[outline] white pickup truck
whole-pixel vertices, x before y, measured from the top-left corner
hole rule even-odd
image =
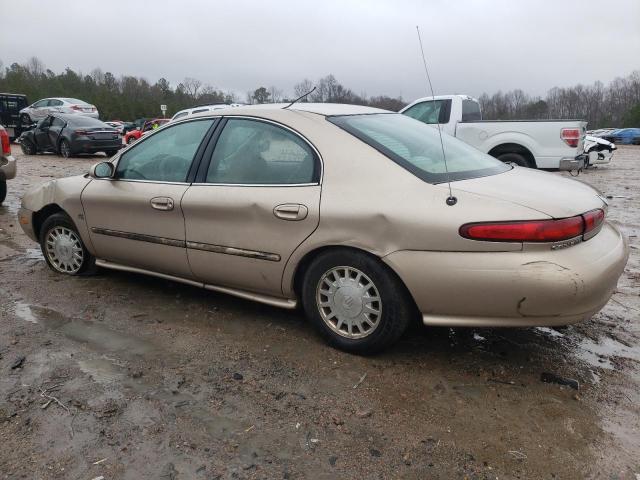
[[[482,120],[480,105],[476,99],[466,95],[445,95],[418,99],[399,112],[436,127],[439,122],[442,132],[456,137],[480,150],[505,162],[532,168],[570,170],[578,170],[584,167],[587,159],[583,152],[583,146],[587,122],[578,120],[520,120],[504,121]]]

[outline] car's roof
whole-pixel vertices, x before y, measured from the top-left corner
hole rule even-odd
[[[349,115],[385,113],[396,113],[386,110],[365,106],[346,104],[322,103],[297,103],[290,106],[287,110],[305,112],[326,116]],[[215,115],[220,115],[231,114],[235,115],[252,114],[266,114],[282,111],[289,103],[278,103],[276,104],[270,104],[248,105],[215,110]],[[195,114],[194,117],[212,115],[212,111]]]

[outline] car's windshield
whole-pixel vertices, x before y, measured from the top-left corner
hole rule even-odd
[[[330,121],[376,149],[420,178],[430,183],[439,183],[447,181],[447,168],[450,180],[460,180],[498,174],[510,170],[511,167],[455,138],[443,133],[441,146],[438,130],[403,114],[381,114],[349,115],[327,117]],[[442,152],[443,146],[446,156],[446,167]]]

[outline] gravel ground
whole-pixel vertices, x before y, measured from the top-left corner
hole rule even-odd
[[[372,358],[355,357],[326,347],[297,312],[288,312],[183,285],[126,273],[106,271],[95,277],[71,278],[52,273],[46,266],[37,245],[24,236],[15,217],[24,190],[49,178],[84,173],[100,156],[66,159],[48,155],[22,156],[17,145],[12,146],[19,163],[19,177],[9,182],[9,196],[0,211],[0,479],[225,479],[230,478],[351,479],[399,478],[414,479],[561,479],[593,478],[640,479],[640,250],[640,147],[621,147],[610,165],[587,171],[578,178],[612,196],[609,217],[630,236],[631,258],[610,304],[590,320],[564,329],[442,329],[415,327],[392,350]],[[543,371],[578,380],[580,389],[540,381]]]

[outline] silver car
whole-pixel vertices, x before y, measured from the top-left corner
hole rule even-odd
[[[39,100],[31,105],[20,110],[20,118],[23,125],[31,124],[45,118],[49,115],[55,113],[78,114],[88,116],[95,118],[99,118],[99,112],[95,106],[79,99],[58,97],[54,98],[47,98]]]

